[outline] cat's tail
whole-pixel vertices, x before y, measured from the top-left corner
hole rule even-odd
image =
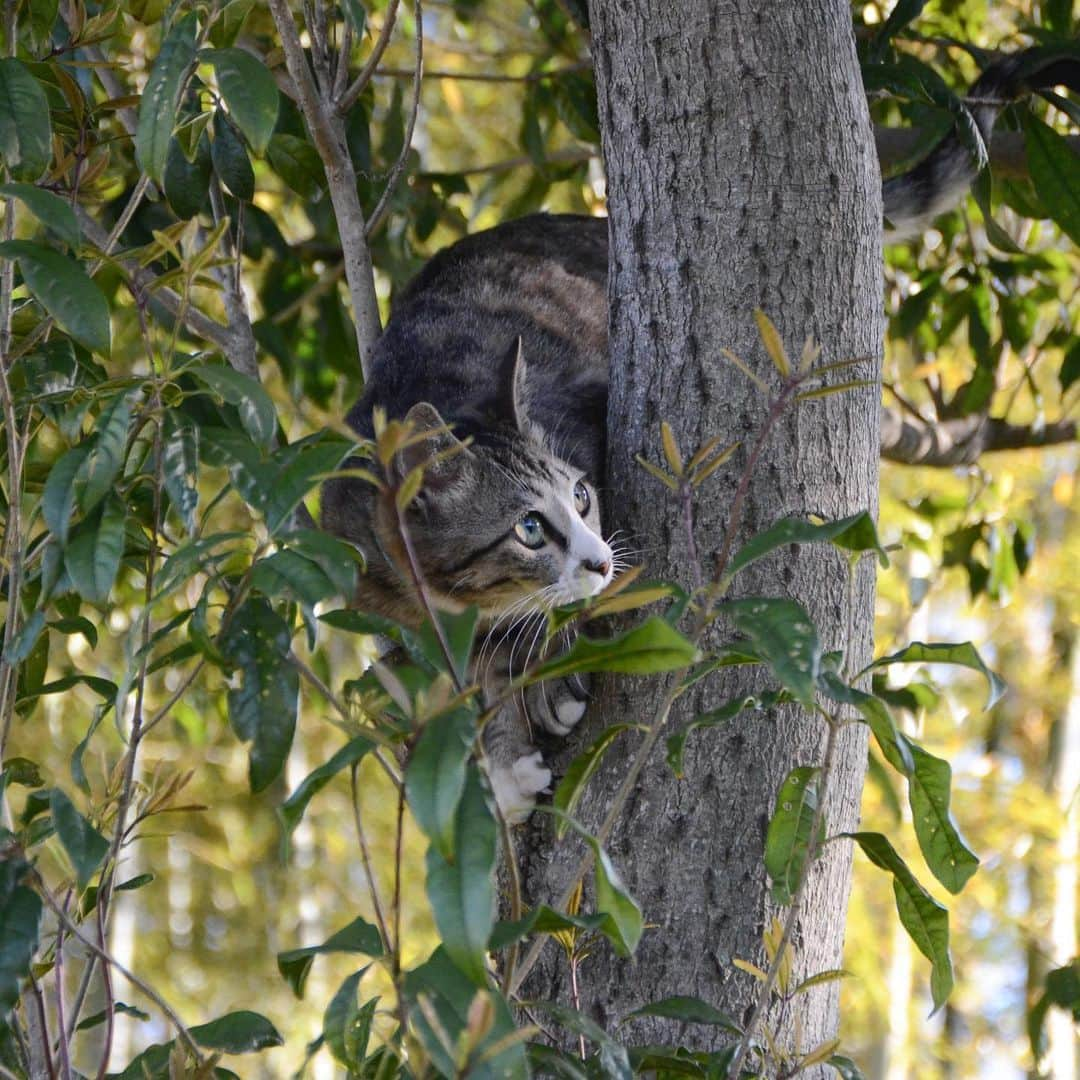
[[[1062,84],[1080,93],[1080,54],[1075,47],[1065,50],[1048,47],[1034,47],[998,60],[991,64],[973,85],[965,103],[970,121],[962,131],[959,125],[945,137],[911,170],[883,183],[884,243],[901,241],[918,235],[927,229],[935,217],[955,206],[964,196],[988,160],[988,148],[994,124],[1001,110],[1009,104],[1031,94]]]

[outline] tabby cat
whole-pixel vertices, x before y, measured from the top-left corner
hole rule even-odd
[[[422,575],[438,606],[455,611],[476,604],[484,636],[473,667],[490,697],[540,649],[548,607],[596,594],[612,580],[619,552],[603,535],[598,491],[603,477],[607,379],[607,221],[599,218],[540,215],[520,219],[466,238],[436,255],[396,301],[393,316],[377,346],[368,386],[346,420],[361,436],[373,436],[373,409],[409,421],[430,437],[398,455],[398,475],[428,460],[424,489],[408,512],[407,528]],[[584,714],[588,687],[575,679],[535,686],[488,725],[484,738],[495,796],[511,821],[523,818],[552,777],[532,743],[531,725],[565,736]],[[363,481],[343,477],[326,483],[321,521],[327,529],[356,543],[368,557],[357,597],[357,605],[411,624],[422,620],[394,516]],[[967,190],[980,164],[957,135],[946,137],[914,170],[883,185],[886,241],[916,234]],[[992,65],[972,88],[972,115],[985,142],[1003,100],[1032,87],[1019,85],[1025,53]]]

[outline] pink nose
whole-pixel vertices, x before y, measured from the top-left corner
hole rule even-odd
[[[606,577],[610,570],[610,561],[588,560],[583,560],[583,566],[590,571]]]

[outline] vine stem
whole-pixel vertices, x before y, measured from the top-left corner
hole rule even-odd
[[[704,599],[689,636],[696,646],[710,621],[717,603],[725,594],[731,582],[725,575],[734,540],[740,528],[749,486],[761,454],[781,416],[805,379],[814,373],[808,373],[789,377],[770,406],[743,469],[720,551],[715,561],[712,582],[705,588]],[[617,791],[610,807],[595,835],[599,846],[605,843],[631,794],[662,732],[674,703],[681,694],[683,681],[692,668],[688,665],[676,673],[659,709]],[[559,899],[558,907],[563,910],[596,858],[590,846],[582,857]],[[537,962],[546,942],[542,937],[534,941],[518,969],[511,990],[515,993]]]
[[[801,868],[796,890],[786,917],[780,941],[752,1013],[728,1069],[728,1077],[739,1077],[741,1065],[749,1050],[754,1033],[768,1004],[784,958],[784,953],[789,946],[800,914],[811,872],[818,860],[818,853],[809,850]],[[811,845],[825,821],[827,795],[834,764],[838,736],[843,724],[839,719],[823,712],[827,725],[827,736],[817,803],[810,831]]]

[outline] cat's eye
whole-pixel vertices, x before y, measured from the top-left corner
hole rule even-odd
[[[573,490],[575,506],[578,513],[584,517],[590,509],[591,501],[588,489],[584,482],[580,480],[575,485]]]
[[[544,528],[540,518],[537,514],[529,513],[522,517],[514,526],[514,533],[517,539],[525,546],[531,549],[537,549],[544,545],[546,538]]]

